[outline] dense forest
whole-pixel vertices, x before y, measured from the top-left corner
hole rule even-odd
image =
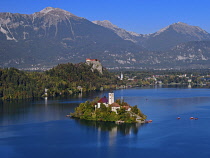
[[[118,79],[112,74],[105,69],[103,69],[103,75],[97,70],[92,70],[90,65],[83,63],[74,64],[70,63],[66,64],[61,64],[47,71],[43,72],[32,72],[22,71],[15,68],[10,68],[0,69],[0,99],[7,100],[16,99],[37,98],[45,96],[45,89],[47,89],[47,96],[69,95],[80,92],[82,90],[83,92],[95,90],[114,88]]]

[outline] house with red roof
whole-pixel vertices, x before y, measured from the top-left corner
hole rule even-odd
[[[108,106],[108,100],[105,95],[102,99],[101,97],[97,103],[96,108],[100,108],[101,104],[104,104],[107,108]]]
[[[116,112],[117,114],[117,110],[120,109],[120,105],[119,104],[114,102],[115,103],[113,103],[109,106],[111,106],[111,111]]]
[[[128,104],[127,106],[123,106],[121,107],[125,108],[126,111],[131,111],[131,108]]]

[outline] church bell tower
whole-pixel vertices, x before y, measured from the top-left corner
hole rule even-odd
[[[114,93],[112,92],[110,93],[109,94],[109,104],[110,104],[114,103]]]

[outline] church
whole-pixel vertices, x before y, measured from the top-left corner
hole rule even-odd
[[[95,108],[100,108],[101,106],[101,104],[103,104],[107,107],[111,106],[109,107],[111,107],[111,111],[116,112],[117,114],[117,110],[121,108],[121,107],[118,103],[114,102],[114,93],[112,92],[107,95],[109,96],[107,100],[106,96],[105,95],[102,99],[101,97],[97,103],[97,105],[95,105]],[[130,111],[131,110],[130,106],[125,106],[127,107],[123,106],[124,109],[125,107],[126,111]]]

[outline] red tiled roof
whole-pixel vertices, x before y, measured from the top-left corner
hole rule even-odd
[[[108,103],[108,99],[105,97],[101,98],[98,102],[99,103]]]
[[[123,106],[123,109],[124,107],[127,111],[130,107],[131,106]]]
[[[86,58],[86,61],[100,61],[97,59],[92,59]]]
[[[119,107],[121,106],[117,103],[113,103],[109,106],[114,107]]]

